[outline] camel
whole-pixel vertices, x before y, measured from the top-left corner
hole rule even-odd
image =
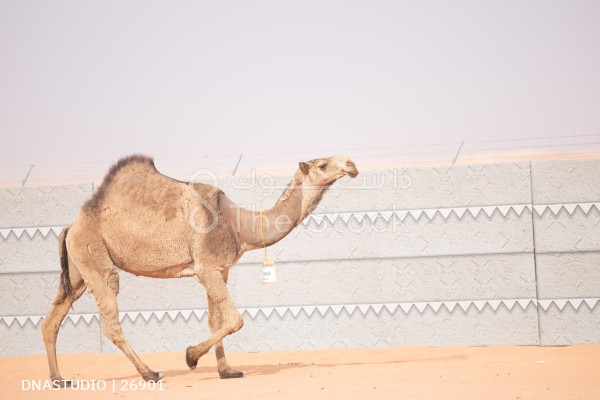
[[[164,375],[150,369],[131,348],[120,326],[117,299],[119,280],[117,268],[135,275],[158,278],[173,278],[194,277],[206,290],[208,301],[208,321],[211,334],[207,340],[186,349],[185,360],[190,369],[194,369],[201,357],[214,347],[219,375],[222,379],[243,377],[243,372],[232,369],[226,361],[222,339],[243,327],[243,320],[227,289],[228,271],[245,252],[274,244],[284,238],[314,210],[329,187],[337,180],[345,176],[356,177],[359,171],[348,157],[333,157],[301,162],[290,183],[272,208],[261,213],[239,207],[214,185],[179,181],[162,174],[156,169],[153,159],[138,154],[121,159],[113,165],[93,195],[82,207],[75,221],[61,232],[58,239],[61,270],[58,293],[42,324],[42,332],[47,354],[51,380],[67,387],[71,382],[63,379],[58,368],[56,353],[56,340],[61,324],[74,302],[88,289],[97,301],[103,334],[125,354],[145,381],[159,381]]]

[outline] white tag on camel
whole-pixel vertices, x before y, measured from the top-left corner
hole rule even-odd
[[[276,274],[275,265],[274,261],[266,257],[265,257],[263,261],[262,273],[263,275],[262,283],[264,284],[269,283],[273,283],[277,281]]]

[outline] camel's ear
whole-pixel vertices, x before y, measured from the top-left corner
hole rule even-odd
[[[299,165],[300,170],[306,175],[308,174],[309,170],[309,166],[308,164],[304,162],[300,162]]]

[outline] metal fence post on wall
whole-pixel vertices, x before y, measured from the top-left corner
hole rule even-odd
[[[21,187],[23,187],[28,179],[30,175],[32,170],[34,167],[34,165],[32,164],[26,174],[24,178],[21,183]]]
[[[235,174],[238,168],[243,156],[243,152],[239,157],[237,162],[232,172],[231,176],[235,176]]]
[[[457,151],[452,161],[452,164],[450,165],[455,165],[458,158],[462,149],[464,142],[465,141],[461,141]]]

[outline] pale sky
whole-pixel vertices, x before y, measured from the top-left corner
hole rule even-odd
[[[145,153],[159,158],[335,150],[351,155],[363,148],[384,148],[411,144],[459,142],[465,140],[600,134],[600,1],[480,1],[146,1],[12,1],[0,0],[0,165],[113,160],[130,153]]]

